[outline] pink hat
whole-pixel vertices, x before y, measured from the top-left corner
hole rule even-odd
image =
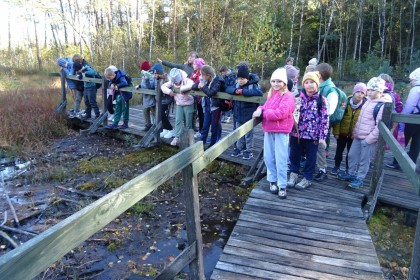
[[[365,83],[357,83],[354,87],[352,93],[353,94],[355,94],[357,92],[363,92],[365,95],[367,91],[367,87]]]
[[[205,59],[200,58],[196,58],[194,61],[194,63],[200,70],[202,67],[203,66],[207,63],[203,60]]]

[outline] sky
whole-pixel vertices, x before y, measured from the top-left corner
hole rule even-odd
[[[27,33],[26,28],[26,24],[23,20],[23,16],[26,9],[18,8],[13,6],[9,6],[6,0],[0,0],[0,9],[1,13],[0,20],[0,47],[4,48],[8,46],[8,16],[10,11],[11,31],[12,39],[12,43],[19,42],[21,45],[24,41]]]

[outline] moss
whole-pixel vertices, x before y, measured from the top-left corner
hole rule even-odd
[[[127,182],[127,180],[120,177],[114,176],[110,176],[104,181],[105,185],[105,189],[112,190],[117,188],[121,186]]]
[[[165,145],[161,145],[161,146],[150,148],[141,149],[133,152],[125,156],[123,160],[124,164],[135,165],[141,165],[147,163],[151,165],[155,165],[169,158],[174,155],[177,151]]]
[[[111,161],[113,166],[120,166],[121,163],[119,161],[117,157],[111,159],[106,157],[95,157],[97,158],[83,159],[79,161],[78,165],[74,170],[74,172],[85,174],[95,174],[99,173],[108,172],[111,168]]]
[[[128,211],[133,213],[136,214],[141,214],[149,216],[153,216],[154,214],[154,208],[155,208],[151,199],[147,197],[133,205]]]
[[[84,190],[92,190],[97,188],[98,186],[96,182],[89,181],[89,182],[84,183],[78,186],[77,185],[77,189]]]

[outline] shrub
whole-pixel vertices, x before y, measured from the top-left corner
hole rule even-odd
[[[0,109],[2,121],[0,123],[0,150],[7,150],[17,154],[24,155],[30,152],[42,151],[48,142],[52,139],[67,134],[67,129],[65,119],[60,115],[53,112],[60,99],[60,95],[57,89],[49,88],[44,89],[31,89],[19,90],[19,89],[0,92]]]

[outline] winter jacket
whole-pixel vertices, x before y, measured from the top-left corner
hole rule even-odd
[[[188,78],[191,75],[194,70],[193,65],[191,64],[186,63],[182,64],[173,63],[168,61],[163,60],[162,63],[163,65],[168,67],[171,68],[177,68],[182,70],[187,73]]]
[[[194,103],[194,99],[192,95],[187,93],[187,92],[191,90],[192,85],[194,84],[192,80],[188,78],[188,76],[186,72],[182,70],[180,70],[180,71],[182,78],[181,86],[180,87],[176,87],[172,81],[169,81],[163,84],[162,84],[161,88],[163,93],[169,95],[174,92],[175,93],[175,99],[176,105],[183,106],[191,105]]]
[[[97,73],[94,68],[89,65],[84,65],[85,70],[84,73],[86,77],[94,77],[96,74]],[[96,83],[92,82],[90,82],[84,81],[84,86],[85,90],[87,88],[96,87]]]
[[[228,75],[222,78],[223,82],[222,86],[221,91],[226,91],[226,88],[232,86],[234,86],[236,83],[237,77],[235,73],[231,69],[231,73]]]
[[[192,80],[193,80],[194,83],[199,83],[200,79],[200,74],[201,76],[200,70],[194,70],[190,76],[188,77]]]
[[[295,102],[293,94],[288,91],[282,95],[278,92],[273,92],[272,96],[266,100],[265,104],[259,107],[262,111],[262,127],[264,132],[273,132],[290,133],[292,129],[294,122],[292,114],[295,108]]]
[[[302,139],[317,140],[325,140],[327,136],[329,125],[327,110],[327,100],[324,96],[319,97],[319,91],[311,96],[307,95],[304,89],[303,89],[300,94],[299,98],[301,103],[299,116],[299,120],[297,125],[298,133],[295,125],[292,131],[291,135]],[[321,107],[319,111],[318,107],[318,102],[320,97],[321,99]]]
[[[67,63],[67,67],[62,67],[62,68],[66,75],[73,75],[74,71],[73,70],[73,63],[71,58],[65,58],[65,59]],[[66,79],[68,87],[71,89],[76,89],[76,85],[75,80],[70,79]]]
[[[350,103],[350,99],[353,97],[352,95],[348,97],[348,100],[344,115],[340,123],[334,125],[333,128],[333,134],[334,136],[338,136],[351,137],[352,135],[353,130],[359,117],[361,110],[362,107],[366,101],[366,98],[363,98],[362,103],[358,108],[354,109],[353,110]]]
[[[258,83],[260,78],[256,74],[250,73],[248,83],[241,87],[238,82],[234,85],[226,87],[226,91],[228,94],[235,95],[235,90],[242,89],[242,96],[262,96],[262,91],[260,86]],[[233,107],[234,117],[235,121],[243,124],[251,119],[254,111],[258,108],[259,104],[250,102],[240,101],[235,100],[233,103]]]
[[[217,93],[221,91],[221,87],[223,83],[221,78],[217,76],[215,76],[211,82],[207,82],[206,85],[201,88],[201,91],[207,95],[205,98],[203,106],[211,106],[212,104],[212,97],[214,97]],[[192,87],[193,88],[191,89],[196,91],[200,90],[198,87],[199,83],[195,83]]]
[[[327,98],[328,104],[327,109],[328,107],[328,115],[330,116],[334,113],[336,108],[337,108],[338,102],[338,93],[333,89],[335,86],[330,77],[327,80],[321,83],[319,87],[319,91],[321,95]]]
[[[141,88],[154,90],[156,85],[156,80],[154,76],[150,77],[150,78],[144,75],[143,74],[141,83],[139,87]],[[142,98],[142,102],[143,108],[147,108],[152,107],[156,105],[156,100],[154,95],[143,94]]]
[[[388,102],[392,103],[391,97],[387,94],[382,94],[379,98],[373,99],[368,99],[362,108],[360,114],[353,131],[353,139],[365,140],[367,144],[372,144],[378,141],[379,131],[377,125],[382,118],[383,110],[384,106],[381,107],[379,111],[375,121],[373,113],[375,106],[380,102]]]
[[[403,114],[415,114],[420,113],[420,81],[416,81],[416,82],[412,88],[410,89],[406,102],[402,111]]]

